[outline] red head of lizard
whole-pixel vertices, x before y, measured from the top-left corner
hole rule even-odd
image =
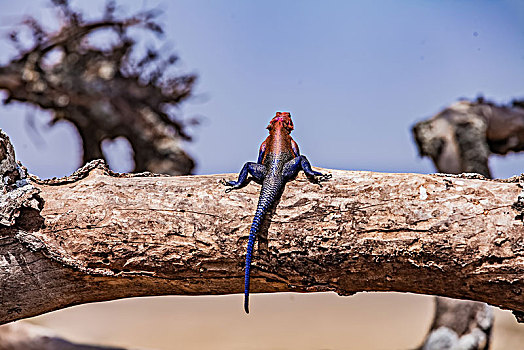
[[[270,131],[276,128],[284,128],[289,132],[291,132],[294,128],[293,123],[291,119],[291,114],[288,112],[277,112],[275,116],[270,122],[267,128]]]

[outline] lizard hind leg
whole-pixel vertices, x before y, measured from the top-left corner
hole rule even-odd
[[[292,178],[297,175],[297,174],[301,167],[300,165],[302,156],[298,156],[285,163],[283,169],[283,175],[286,180]]]
[[[244,165],[239,174],[237,181],[230,181],[222,180],[222,184],[226,186],[230,186],[231,188],[226,189],[226,192],[229,192],[235,189],[242,187],[246,182],[248,173],[254,177],[257,181],[261,181],[264,179],[266,170],[264,166],[260,164],[252,162],[248,162],[244,164]]]
[[[325,174],[312,170],[311,165],[307,158],[302,155],[296,157],[285,164],[283,170],[283,176],[287,179],[294,177],[298,172],[301,168],[307,176],[315,178],[317,182],[324,181],[331,178],[331,174]]]

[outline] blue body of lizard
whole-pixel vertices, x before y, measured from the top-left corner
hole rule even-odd
[[[257,207],[250,231],[245,262],[245,271],[244,306],[245,312],[249,314],[249,300],[250,272],[254,242],[264,215],[279,196],[285,185],[286,181],[293,178],[301,168],[310,177],[318,177],[317,181],[328,179],[331,175],[326,175],[312,170],[309,162],[305,156],[301,156],[296,142],[291,138],[290,134],[293,129],[290,113],[284,112],[277,112],[275,117],[271,121],[268,127],[269,135],[261,145],[257,163],[249,162],[244,165],[240,173],[237,181],[228,181],[223,184],[232,187],[226,190],[227,192],[240,187],[245,183],[249,172],[257,181],[262,182],[262,186]]]

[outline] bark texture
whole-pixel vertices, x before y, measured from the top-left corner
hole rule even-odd
[[[301,176],[288,184],[275,211],[266,220],[267,225],[255,251],[252,285],[253,292],[298,291],[302,292],[331,291],[347,296],[360,291],[399,291],[441,295],[482,301],[505,308],[524,311],[524,226],[518,200],[522,190],[518,177],[504,181],[487,180],[481,177],[375,173],[331,170],[323,169],[334,177],[321,188]],[[2,302],[0,321],[4,323],[76,304],[142,295],[181,294],[183,295],[242,293],[244,251],[251,221],[257,202],[259,186],[252,184],[226,195],[218,180],[236,174],[180,177],[113,174],[99,162],[92,162],[69,178],[43,181],[31,177],[28,184],[38,192],[34,197],[40,205],[20,209],[14,225],[4,225],[0,230],[0,287]]]

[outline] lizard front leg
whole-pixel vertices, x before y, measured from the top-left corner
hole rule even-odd
[[[240,188],[246,182],[248,173],[254,177],[257,181],[261,181],[265,178],[266,168],[261,164],[250,162],[246,162],[239,174],[237,181],[230,181],[222,180],[221,183],[226,186],[231,186],[231,188],[226,189],[226,194],[234,189]]]

